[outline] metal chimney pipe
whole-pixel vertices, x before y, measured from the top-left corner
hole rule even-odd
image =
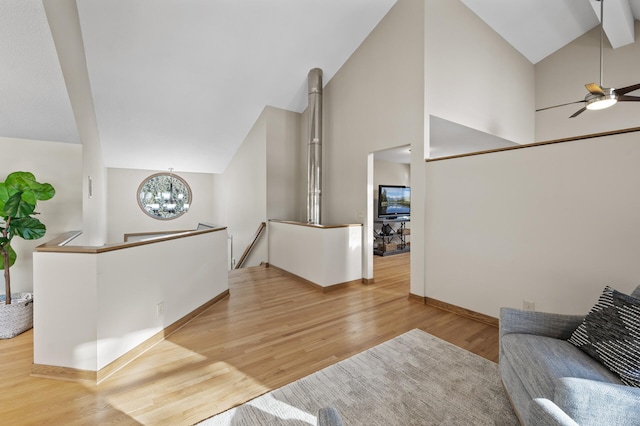
[[[322,70],[318,68],[313,68],[308,75],[308,171],[307,223],[312,224],[320,224],[321,216],[322,169]]]

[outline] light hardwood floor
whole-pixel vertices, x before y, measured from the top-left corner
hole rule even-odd
[[[230,272],[230,295],[98,386],[29,377],[32,362],[33,332],[29,331],[13,339],[0,341],[0,424],[23,425],[96,425],[101,424],[189,425],[332,364],[414,328],[419,328],[493,361],[498,359],[498,332],[496,328],[409,300],[409,254],[375,258],[375,284],[367,286],[359,284],[324,294],[273,269],[260,267]]]

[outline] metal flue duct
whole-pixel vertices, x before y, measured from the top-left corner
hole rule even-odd
[[[308,75],[308,181],[307,214],[307,222],[310,224],[320,224],[321,216],[322,169],[322,70],[318,68],[313,68]]]

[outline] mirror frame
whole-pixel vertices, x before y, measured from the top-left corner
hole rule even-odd
[[[171,220],[179,217],[188,212],[193,200],[192,190],[186,180],[172,172],[159,172],[151,175],[144,179],[138,187],[136,195],[138,205],[143,212],[148,216],[154,219],[161,220]],[[173,200],[176,205],[174,210],[164,208],[159,197],[163,197],[170,191],[165,191],[159,192],[155,181],[159,181],[162,177],[171,185],[170,179],[174,179],[173,190],[166,201]],[[166,188],[167,182],[162,185]],[[153,191],[145,190],[147,189],[154,189]],[[156,193],[155,198],[152,192]]]

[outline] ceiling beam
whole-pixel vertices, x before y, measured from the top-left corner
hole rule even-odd
[[[106,168],[103,161],[102,146],[99,134],[85,52],[76,0],[44,0],[43,4],[67,89],[83,149],[83,240],[86,245],[97,246],[105,244],[107,237],[107,204]]]
[[[635,39],[634,26],[634,17],[629,0],[606,0],[604,3],[604,30],[611,45],[614,49],[623,46],[634,43]],[[589,0],[599,20],[600,18],[600,1],[596,0]]]

